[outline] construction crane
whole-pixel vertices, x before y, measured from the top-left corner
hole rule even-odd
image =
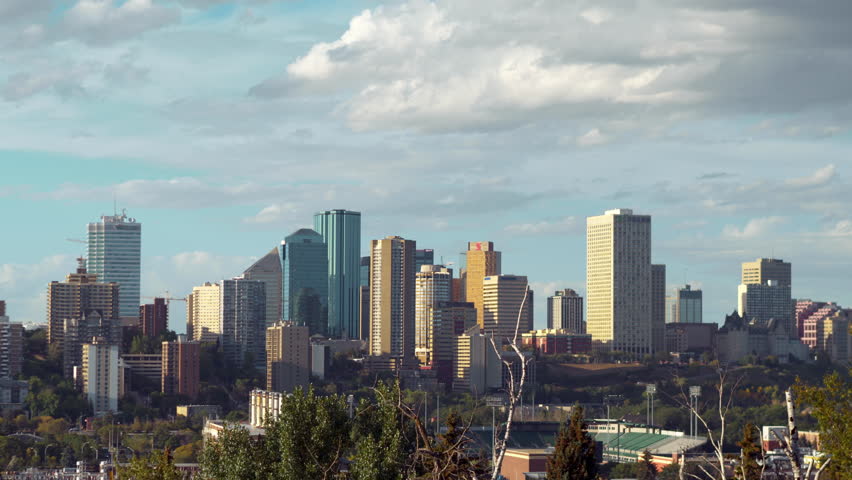
[[[170,293],[167,289],[162,296],[158,296],[154,297],[150,296],[142,296],[141,298],[147,299],[151,299],[162,298],[164,299],[167,306],[168,306],[170,301],[174,300],[175,301],[181,301],[185,302],[187,301],[186,297],[178,298],[180,297],[170,297]]]
[[[66,241],[75,243],[88,244],[88,242],[84,240],[80,239],[68,238],[66,238]]]

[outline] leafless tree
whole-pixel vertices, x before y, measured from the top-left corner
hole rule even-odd
[[[518,337],[520,325],[529,291],[529,286],[527,284],[519,311],[515,327],[514,335],[510,343],[511,348],[517,356],[520,367],[520,375],[516,384],[515,373],[512,367],[513,362],[501,355],[501,351],[494,339],[494,335],[490,335],[490,342],[495,352],[507,368],[509,379],[507,389],[508,403],[507,407],[506,426],[500,439],[495,435],[492,464],[492,479],[498,478],[508,445],[515,411],[518,404],[522,398],[526,379],[527,367],[529,360],[522,352],[518,343]]]
[[[686,392],[676,375],[676,383],[680,385],[680,394],[673,398],[677,403],[686,408],[694,415],[707,431],[708,438],[716,461],[707,463],[711,468],[709,471],[703,463],[697,463],[698,468],[709,478],[717,478],[721,480],[725,480],[725,459],[723,447],[726,431],[726,421],[728,413],[733,405],[735,394],[743,378],[741,375],[732,381],[729,378],[729,371],[725,368],[718,368],[719,381],[715,386],[714,409],[719,421],[719,430],[717,435],[711,427],[709,417],[701,413],[701,409],[692,405]]]

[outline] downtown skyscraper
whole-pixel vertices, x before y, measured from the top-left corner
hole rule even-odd
[[[477,322],[480,327],[484,327],[483,293],[483,281],[486,276],[501,275],[501,252],[494,250],[494,242],[469,242],[466,254],[465,285],[465,300],[474,304],[477,311]]]
[[[415,354],[415,274],[414,270],[416,242],[396,236],[391,236],[384,239],[371,241],[370,324],[370,335],[368,347],[369,354],[374,356],[387,355],[405,360],[413,359]]]
[[[328,250],[322,236],[314,230],[303,228],[286,237],[281,247],[281,269],[283,276],[283,321],[308,326],[311,334],[327,335],[328,326],[328,290],[329,286],[328,265]]]
[[[650,215],[634,215],[632,210],[626,209],[607,210],[602,216],[587,217],[587,332],[592,335],[594,346],[605,350],[620,351],[639,357],[651,354],[653,345],[652,314],[651,219]]]
[[[87,228],[88,234],[88,242],[87,265],[89,273],[96,275],[101,283],[119,283],[119,316],[129,324],[135,324],[138,318],[140,302],[141,248],[141,233],[142,225],[133,218],[129,218],[122,209],[122,213],[111,216],[104,215],[99,222],[89,223]]]
[[[320,234],[327,247],[328,271],[328,318],[327,335],[337,338],[359,338],[359,316],[360,300],[359,296],[361,217],[360,212],[337,209],[315,213],[314,219],[314,230]]]

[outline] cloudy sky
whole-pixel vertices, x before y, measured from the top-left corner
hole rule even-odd
[[[705,290],[705,320],[716,321],[734,308],[740,262],[764,255],[793,262],[795,296],[852,304],[852,160],[852,29],[852,3],[847,0],[644,0],[604,1],[534,0],[282,1],[242,0],[1,0],[0,9],[0,292],[14,321],[43,321],[45,284],[70,272],[83,246],[65,239],[85,237],[85,224],[113,210],[113,198],[143,225],[143,295],[186,294],[194,284],[235,275],[297,228],[309,225],[315,210],[346,208],[363,211],[363,250],[371,238],[400,234],[454,262],[469,240],[492,240],[503,253],[505,273],[529,275],[537,294],[537,324],[544,325],[543,297],[558,288],[585,289],[585,217],[620,206],[653,215],[654,262],[668,264],[668,285],[690,283]],[[184,330],[181,307],[173,312],[172,328]]]

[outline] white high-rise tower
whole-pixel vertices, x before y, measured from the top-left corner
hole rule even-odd
[[[129,218],[123,209],[121,214],[101,217],[101,221],[88,224],[88,272],[97,275],[98,280],[103,283],[115,282],[119,284],[119,316],[130,321],[138,321],[140,302],[141,252],[141,231],[142,225],[133,218]]]
[[[651,256],[651,217],[647,215],[634,215],[630,209],[616,209],[607,211],[602,215],[587,218],[587,333],[591,334],[596,347],[628,353],[638,357],[652,353],[652,328],[651,293],[652,279]]]

